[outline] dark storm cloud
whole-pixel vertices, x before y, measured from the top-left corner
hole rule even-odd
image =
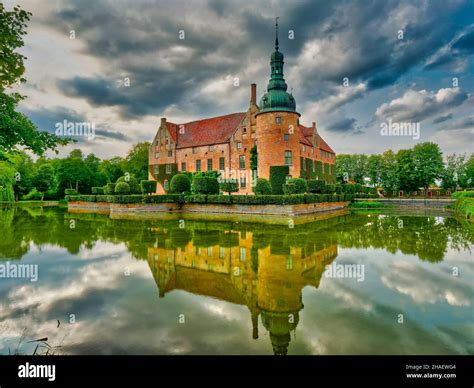
[[[73,28],[78,39],[85,43],[85,52],[103,63],[106,72],[100,76],[85,77],[63,80],[58,84],[67,95],[85,99],[93,105],[118,107],[123,118],[136,118],[146,114],[159,114],[168,107],[175,106],[185,112],[202,116],[223,113],[220,108],[198,97],[200,88],[212,81],[235,75],[243,77],[242,84],[258,81],[260,92],[268,79],[268,62],[274,39],[274,16],[280,16],[280,47],[285,55],[287,77],[297,80],[293,87],[297,101],[320,100],[326,98],[346,76],[353,83],[366,83],[369,90],[392,85],[415,66],[426,61],[459,33],[461,28],[450,19],[464,3],[436,0],[426,3],[398,0],[372,2],[362,1],[303,1],[295,3],[276,3],[272,5],[258,1],[250,5],[244,1],[223,2],[211,1],[198,3],[151,1],[133,3],[84,1],[72,0],[66,2],[66,6],[50,18],[50,25],[66,33]],[[452,47],[467,52],[472,49],[472,38],[469,34],[453,41]],[[117,88],[115,84],[122,76],[131,77],[131,88]],[[243,109],[247,101],[229,100],[228,109],[237,110]],[[247,79],[248,71],[255,63],[263,66],[250,76],[257,79]],[[180,41],[178,34],[181,29],[185,31],[185,39]],[[399,28],[403,30],[403,40],[396,39]],[[225,99],[228,95],[222,91],[215,99]],[[288,30],[294,30],[294,40],[288,38]]]
[[[328,127],[329,131],[342,133],[351,132],[355,130],[357,126],[356,125],[356,119],[354,118],[343,118],[341,119],[331,123]],[[360,130],[356,131],[359,132]]]
[[[440,116],[434,119],[432,123],[434,124],[438,124],[446,121],[452,119],[453,115],[454,114],[450,113],[449,114],[442,116]]]

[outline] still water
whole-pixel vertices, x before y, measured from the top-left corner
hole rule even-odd
[[[0,267],[4,269],[0,282],[0,354],[54,353],[59,354],[449,354],[474,354],[473,298],[474,294],[473,233],[469,226],[449,217],[398,215],[375,213],[353,213],[325,220],[288,226],[228,221],[208,221],[173,218],[144,220],[111,219],[107,214],[69,214],[65,208],[18,207],[0,209]],[[37,269],[37,279],[24,272],[22,278],[10,276],[24,264],[23,271]],[[43,343],[36,349],[38,342],[27,342],[44,338],[50,349]]]

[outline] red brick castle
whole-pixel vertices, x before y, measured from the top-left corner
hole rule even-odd
[[[258,106],[256,99],[256,84],[251,84],[250,105],[247,111],[180,124],[170,122],[164,117],[149,149],[149,178],[158,181],[157,193],[167,193],[172,176],[178,172],[220,171],[222,178],[238,179],[239,185],[239,194],[252,193],[252,178],[256,176],[270,180],[272,169],[282,171],[291,177],[301,177],[309,179],[323,179],[327,182],[335,182],[335,153],[319,134],[315,122],[309,128],[301,124],[294,97],[288,92],[283,73],[284,55],[279,51],[278,24],[275,42],[275,50],[271,56],[271,78],[267,87],[267,91],[262,97]],[[250,161],[251,151],[255,146],[258,161],[256,170],[252,171]]]

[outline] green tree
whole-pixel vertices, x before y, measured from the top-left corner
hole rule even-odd
[[[425,142],[416,145],[413,150],[413,154],[415,169],[415,178],[421,188],[422,186],[426,191],[430,185],[434,184],[437,179],[441,178],[444,168],[442,152],[437,144],[429,142]]]
[[[457,155],[454,153],[447,156],[446,161],[445,167],[441,177],[442,181],[442,187],[446,190],[451,189],[455,190],[458,186],[462,186],[462,182],[466,179],[466,155]]]
[[[26,81],[23,75],[25,70],[24,61],[26,57],[15,51],[24,45],[23,38],[26,34],[27,23],[32,15],[17,5],[12,11],[7,11],[2,3],[0,3],[0,108],[0,151],[7,152],[14,150],[19,146],[30,150],[41,156],[48,149],[56,149],[57,145],[66,144],[71,140],[42,131],[38,131],[37,127],[22,113],[16,111],[17,105],[24,97],[17,93],[7,94],[6,90],[12,86]]]
[[[150,142],[142,142],[134,145],[127,155],[125,159],[125,167],[126,171],[135,176],[139,181],[148,179],[148,161]]]
[[[44,198],[44,193],[50,189],[54,188],[55,184],[55,173],[53,167],[48,164],[40,166],[33,178],[33,185],[40,194],[41,192],[41,200],[45,199]]]
[[[474,154],[471,154],[471,155],[465,166],[465,177],[460,181],[460,185],[463,189],[470,188],[474,187]]]
[[[120,177],[124,175],[125,171],[125,163],[126,163],[124,159],[120,157],[115,157],[108,160],[103,160],[100,164],[98,170],[105,175],[109,183],[113,183],[117,181]]]
[[[412,149],[402,149],[397,152],[396,157],[396,171],[398,176],[399,184],[399,189],[409,192],[419,190],[421,183],[418,176],[416,172],[415,159],[414,153]]]
[[[373,154],[368,157],[367,164],[367,175],[370,179],[371,184],[372,184],[376,187],[378,187],[381,183],[382,161],[382,156],[378,154]]]
[[[400,186],[399,177],[397,171],[397,159],[395,155],[392,150],[387,150],[381,155],[380,172],[380,184],[385,191],[391,193],[398,190]]]

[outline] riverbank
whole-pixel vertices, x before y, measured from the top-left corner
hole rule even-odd
[[[397,206],[395,207],[436,208],[443,208],[447,206],[453,206],[456,201],[455,199],[445,198],[384,198],[362,199],[354,199],[355,203],[360,202],[370,202],[379,203],[390,207]]]

